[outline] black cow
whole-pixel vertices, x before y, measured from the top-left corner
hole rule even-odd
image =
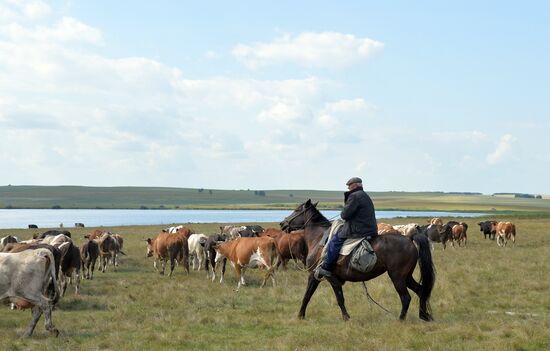
[[[227,240],[227,236],[224,234],[215,234],[210,236],[209,236],[204,245],[206,257],[205,262],[205,270],[207,271],[207,275],[209,275],[209,264],[212,268],[212,281],[214,281],[216,276],[215,277],[216,271],[216,262],[215,260],[216,256],[216,252],[214,247],[218,242]],[[222,272],[221,276],[222,280],[225,272],[226,266],[226,258],[223,259]]]
[[[97,242],[93,240],[87,240],[82,246],[80,252],[81,254],[83,275],[85,279],[93,279],[93,275],[97,259],[99,255],[99,246]]]
[[[56,236],[62,234],[68,236],[70,239],[71,237],[71,233],[68,231],[54,230],[50,230],[38,235],[37,235],[32,238],[37,239],[43,239],[47,236]]]
[[[83,223],[75,223],[75,227],[85,228],[83,227],[85,227]]]
[[[258,225],[251,225],[249,226],[242,226],[245,228],[238,231],[240,237],[257,237],[260,232],[261,234],[264,230],[264,228]]]
[[[35,224],[29,224],[28,227],[30,229],[36,229],[39,227]]]
[[[496,226],[497,221],[485,221],[483,222],[476,223],[480,226],[480,231],[483,232],[485,240],[486,239],[488,235],[490,240],[494,240],[496,232],[495,231],[493,225],[494,223]]]

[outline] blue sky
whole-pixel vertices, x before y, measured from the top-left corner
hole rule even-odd
[[[550,194],[550,140],[550,44],[550,5],[544,1],[508,2],[420,2],[328,1],[229,2],[41,1],[0,0],[0,184],[142,185],[236,189],[344,189],[347,178],[361,176],[369,190],[515,192]]]

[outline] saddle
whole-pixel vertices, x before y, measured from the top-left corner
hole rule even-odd
[[[345,256],[352,255],[350,260],[349,267],[358,271],[365,273],[371,270],[377,262],[377,257],[369,241],[365,238],[353,238],[349,239],[346,239],[339,253],[340,257],[337,263],[341,263]],[[332,225],[329,229],[325,231],[319,245],[324,246],[321,257],[324,258],[326,251],[326,244],[335,233],[337,233],[340,228],[344,223],[344,221],[340,219],[333,221]]]

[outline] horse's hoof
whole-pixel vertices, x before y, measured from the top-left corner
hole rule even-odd
[[[346,321],[350,320],[350,316],[347,314],[346,314],[342,316],[343,320]]]
[[[299,314],[298,317],[299,320],[304,320],[305,319],[305,315]]]

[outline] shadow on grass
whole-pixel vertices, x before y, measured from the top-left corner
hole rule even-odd
[[[56,309],[64,311],[83,311],[87,310],[100,311],[110,310],[108,305],[78,298],[73,298],[71,299],[63,300],[57,304]]]

